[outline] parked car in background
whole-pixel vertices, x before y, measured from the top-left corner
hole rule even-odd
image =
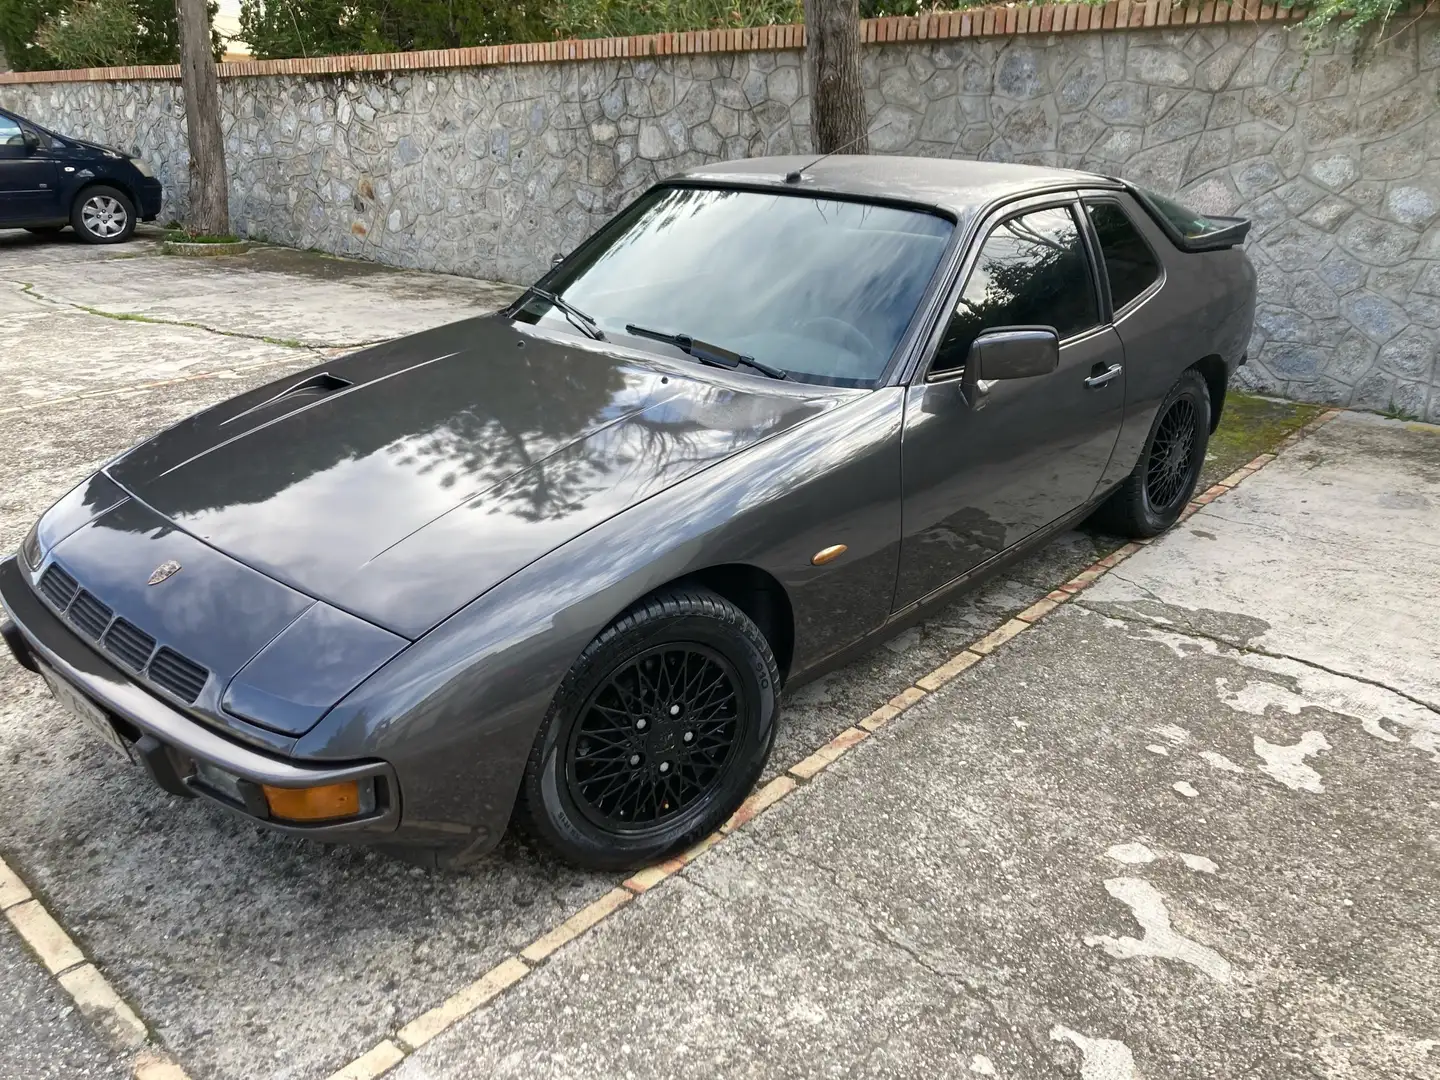
[[[105,146],[57,134],[15,114],[0,109],[0,228],[24,228],[38,234],[57,232],[68,224],[80,238],[90,243],[111,244],[129,240],[138,222],[154,220],[160,212],[163,190],[152,169],[141,159]]]
[[[857,156],[761,159],[701,167],[654,186],[502,311],[389,342],[257,388],[181,422],[114,459],[51,508],[0,570],[1,630],[16,656],[111,747],[175,795],[204,797],[270,827],[311,838],[374,843],[429,864],[459,864],[492,848],[513,818],[565,859],[588,867],[635,867],[695,841],[724,822],[764,772],[785,692],[867,649],[1092,512],[1118,534],[1151,537],[1175,523],[1189,499],[1254,320],[1257,276],[1241,247],[1246,222],[1203,216],[1102,175],[995,163]]]

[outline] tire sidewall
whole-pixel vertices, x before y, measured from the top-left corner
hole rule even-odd
[[[757,627],[732,607],[725,619],[691,610],[657,617],[641,615],[639,624],[626,630],[620,619],[621,632],[612,637],[602,634],[585,652],[559,688],[542,728],[524,784],[531,822],[549,844],[567,858],[596,869],[622,869],[649,863],[708,834],[726,819],[757,781],[774,741],[779,706],[778,673],[768,645]],[[692,642],[712,648],[730,661],[741,683],[737,689],[746,712],[740,735],[741,741],[718,786],[694,806],[686,808],[670,825],[641,835],[612,834],[589,820],[576,805],[565,781],[565,756],[572,731],[591,695],[613,672],[644,652],[662,644]]]
[[[1156,413],[1140,459],[1140,508],[1149,526],[1157,533],[1171,526],[1177,520],[1187,504],[1198,480],[1208,445],[1210,422],[1210,401],[1207,383],[1197,371],[1191,370],[1185,372],[1168,393]],[[1188,465],[1190,480],[1184,496],[1171,507],[1161,513],[1152,505],[1146,480],[1153,446],[1162,421],[1174,404],[1185,397],[1190,397],[1195,406],[1197,430]]]
[[[128,241],[134,233],[137,223],[135,207],[133,201],[121,190],[102,184],[96,184],[82,190],[76,197],[71,214],[71,224],[73,231],[88,243],[101,244],[115,244]],[[98,195],[108,196],[116,199],[126,211],[127,219],[126,224],[122,232],[112,237],[98,236],[85,227],[83,219],[83,209],[86,204]]]

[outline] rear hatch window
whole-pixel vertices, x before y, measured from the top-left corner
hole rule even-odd
[[[1142,204],[1175,244],[1183,250],[1195,252],[1213,250],[1236,246],[1243,242],[1250,228],[1250,222],[1243,218],[1204,214],[1189,208],[1165,196],[1127,184],[1127,188]]]

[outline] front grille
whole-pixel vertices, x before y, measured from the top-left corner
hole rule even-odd
[[[44,596],[62,612],[68,607],[78,589],[78,584],[74,578],[57,565],[52,564],[41,577],[39,587]]]
[[[84,633],[93,639],[98,639],[109,623],[113,614],[112,610],[87,591],[82,590],[76,597],[67,614],[71,621]]]
[[[112,610],[87,591],[80,589],[77,580],[58,565],[52,564],[41,577],[38,586],[42,594],[82,633],[97,641],[104,650],[131,671],[143,674],[153,684],[165,690],[187,705],[197,700],[209,677],[209,670],[165,645],[156,650],[156,639],[124,618],[115,618]]]
[[[148,676],[152,682],[171,693],[187,704],[193,703],[199,695],[208,677],[208,670],[167,647],[161,647],[150,662]]]
[[[139,672],[144,668],[155,648],[155,639],[124,619],[120,618],[115,620],[102,641],[102,646],[133,671]]]

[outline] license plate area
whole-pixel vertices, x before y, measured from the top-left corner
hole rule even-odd
[[[107,715],[101,708],[47,665],[42,662],[37,662],[40,672],[55,699],[69,712],[80,720],[108,747],[127,762],[133,764],[135,760],[131,747],[119,734]]]

